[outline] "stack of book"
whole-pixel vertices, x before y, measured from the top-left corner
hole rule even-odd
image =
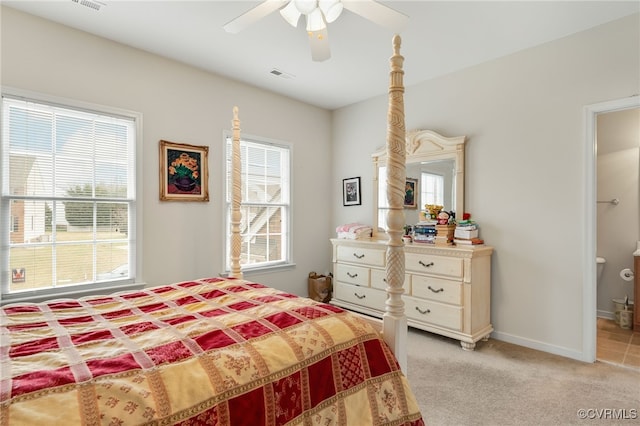
[[[436,232],[435,224],[424,224],[420,223],[414,226],[414,232],[413,241],[417,243],[425,243],[432,244],[435,242]]]
[[[477,224],[471,220],[465,220],[457,223],[454,233],[454,238],[453,242],[457,245],[479,245],[484,244],[484,240],[479,237],[479,232]]]
[[[447,224],[445,225],[435,225],[436,229],[435,244],[442,246],[448,246],[453,245],[454,241],[454,236],[456,225],[452,224]]]

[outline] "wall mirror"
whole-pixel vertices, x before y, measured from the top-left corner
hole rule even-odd
[[[464,150],[465,136],[453,137],[445,137],[433,131],[427,130],[415,130],[406,133],[406,177],[410,188],[416,185],[408,197],[414,197],[416,201],[409,199],[405,200],[405,222],[410,225],[415,224],[419,222],[420,211],[424,210],[425,198],[442,200],[436,204],[442,204],[445,210],[455,212],[458,219],[464,210]],[[372,155],[374,169],[373,198],[374,211],[373,222],[374,235],[383,234],[386,229],[386,216],[388,209],[386,186],[386,148],[381,148]]]

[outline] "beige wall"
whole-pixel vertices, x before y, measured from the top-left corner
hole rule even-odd
[[[498,338],[580,359],[583,351],[583,306],[585,271],[583,266],[585,183],[586,154],[584,106],[640,94],[640,20],[637,14],[584,32],[407,88],[405,92],[406,127],[436,130],[446,136],[467,135],[465,206],[479,224],[481,237],[495,248],[492,276],[492,321]],[[387,99],[385,95],[334,112],[333,168],[336,179],[362,175],[363,206],[342,208],[339,193],[333,194],[334,208],[333,225],[355,221],[372,222],[371,187],[372,165],[367,155],[385,142]],[[410,73],[410,58],[405,59],[405,72]]]
[[[147,282],[157,284],[215,274],[222,270],[222,132],[230,128],[232,106],[239,105],[243,133],[291,142],[294,146],[294,230],[295,270],[249,277],[298,294],[306,294],[306,276],[312,269],[322,273],[329,268],[330,238],[339,224],[355,221],[372,222],[371,153],[386,142],[387,96],[370,99],[332,113],[29,16],[2,7],[2,85],[138,111],[144,115],[144,271]],[[433,129],[447,136],[467,135],[466,208],[481,225],[481,236],[495,248],[492,281],[492,316],[497,338],[581,359],[584,327],[582,308],[585,274],[581,258],[584,241],[585,167],[584,106],[640,93],[640,36],[638,14],[569,37],[407,88],[405,95],[407,129]],[[157,144],[159,139],[210,145],[211,201],[205,204],[160,203],[158,199]],[[362,206],[342,206],[342,178],[362,177]],[[193,251],[176,255],[169,247],[189,242],[195,246]],[[410,73],[410,58],[406,58],[406,71]],[[190,221],[175,220],[188,214]]]
[[[305,166],[293,169],[293,245],[296,267],[289,270],[246,277],[296,294],[307,295],[307,274],[313,270],[321,272],[328,270],[330,259],[330,222],[326,207],[332,191],[328,167],[330,163],[330,112],[214,75],[150,54],[31,16],[3,6],[1,12],[1,84],[5,86],[140,112],[143,116],[143,246],[143,277],[148,284],[160,284],[219,274],[223,269],[223,132],[231,129],[232,107],[239,106],[242,133],[292,143],[294,164]],[[210,203],[159,202],[158,144],[161,139],[210,147]]]

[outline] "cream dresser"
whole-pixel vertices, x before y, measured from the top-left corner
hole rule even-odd
[[[492,247],[482,245],[468,248],[451,246],[443,247],[426,244],[414,243],[405,245],[405,276],[403,297],[407,321],[410,326],[459,340],[463,349],[473,350],[478,340],[487,338],[493,330],[490,319],[490,279]],[[331,239],[333,251],[334,288],[331,303],[351,310],[381,318],[384,312],[386,299],[385,284],[386,240],[365,240]]]

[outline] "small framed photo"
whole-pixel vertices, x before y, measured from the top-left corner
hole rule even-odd
[[[160,200],[167,201],[209,201],[208,186],[208,147],[177,143],[161,140],[160,145]]]
[[[343,179],[343,205],[345,206],[360,205],[361,203],[360,177],[352,177],[354,178]]]
[[[411,209],[417,209],[418,185],[418,180],[411,178],[406,178],[405,193],[404,204],[404,208]]]

